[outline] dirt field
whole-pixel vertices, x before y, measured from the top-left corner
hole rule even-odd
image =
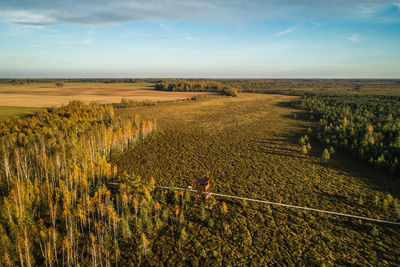
[[[57,106],[68,103],[74,100],[79,100],[85,102],[111,103],[120,102],[122,98],[133,99],[139,101],[147,100],[158,101],[164,101],[189,98],[198,95],[216,95],[215,93],[197,92],[174,92],[156,91],[151,84],[129,84],[125,83],[117,84],[91,83],[67,83],[61,88],[56,87],[53,83],[37,83],[28,85],[0,85],[0,106],[40,107]]]

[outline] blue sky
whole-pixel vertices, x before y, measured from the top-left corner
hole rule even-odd
[[[331,0],[308,0],[304,1],[284,0],[213,0],[146,0],[86,0],[84,4],[77,0],[64,1],[54,0],[0,0],[0,77],[223,77],[280,78],[400,78],[400,1],[373,0]]]

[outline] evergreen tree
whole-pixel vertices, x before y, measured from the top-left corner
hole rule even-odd
[[[182,228],[180,235],[179,245],[181,250],[181,245],[185,242],[187,241],[188,237],[188,235],[185,229],[186,228]]]
[[[330,158],[330,154],[328,150],[328,149],[325,148],[321,156],[321,157],[324,161],[328,161]]]

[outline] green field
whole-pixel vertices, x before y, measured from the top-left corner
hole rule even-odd
[[[288,107],[287,103],[296,97],[276,95],[242,94],[237,98],[225,98],[177,103],[161,103],[155,106],[143,106],[119,111],[124,117],[136,112],[146,119],[156,119],[159,132],[154,136],[114,159],[120,172],[132,172],[147,179],[154,177],[157,185],[193,186],[197,178],[211,177],[211,191],[242,196],[391,220],[398,220],[396,197],[400,197],[400,191],[394,176],[361,163],[344,154],[337,154],[330,160],[326,162],[321,159],[322,147],[311,138],[312,149],[308,155],[302,154],[298,139],[308,132],[306,128],[316,126],[305,112]],[[174,223],[149,238],[152,256],[146,259],[149,264],[191,264],[195,266],[204,264],[245,265],[283,264],[308,265],[332,264],[347,265],[397,265],[400,261],[400,227],[374,224],[356,220],[251,203],[219,199],[212,209],[207,209],[207,218],[205,222],[199,219],[200,207],[195,204],[186,209],[188,239],[180,250]],[[226,201],[229,212],[225,215],[220,212],[221,201]],[[131,248],[127,247],[123,251],[129,255]]]
[[[0,106],[0,120],[9,118],[13,116],[17,116],[17,117],[34,114],[35,113],[41,110],[40,108],[20,107],[14,107],[4,106]]]

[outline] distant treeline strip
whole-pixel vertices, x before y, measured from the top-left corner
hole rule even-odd
[[[155,85],[156,90],[168,91],[183,92],[217,92],[229,96],[237,96],[238,94],[237,89],[232,86],[226,85],[219,82],[213,81],[196,81],[179,80],[175,81],[164,81]]]

